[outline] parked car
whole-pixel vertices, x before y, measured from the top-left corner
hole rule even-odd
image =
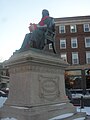
[[[4,88],[0,90],[0,97],[8,97],[9,89],[10,88]]]
[[[72,104],[73,101],[72,96],[72,95],[70,91],[71,90],[66,89],[66,96],[67,94],[68,98]]]
[[[7,97],[7,94],[1,90],[0,91],[0,97]]]

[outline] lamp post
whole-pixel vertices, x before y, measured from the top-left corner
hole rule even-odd
[[[82,91],[85,96],[86,92],[86,80],[85,69],[83,69],[81,70],[82,82],[82,87],[83,91]]]

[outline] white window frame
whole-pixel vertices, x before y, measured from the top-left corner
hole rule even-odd
[[[83,25],[84,29],[84,32],[90,32],[90,25],[89,24],[85,24]]]
[[[72,39],[71,37],[71,47],[74,48],[78,48],[77,39],[77,37],[73,37]],[[76,46],[74,46],[75,43]]]
[[[90,47],[90,42],[88,44],[87,40],[89,40],[90,41],[90,37],[85,37],[85,45],[86,49],[88,47]]]
[[[62,60],[67,61],[67,53],[60,53],[61,59],[64,59]]]
[[[66,38],[61,38],[60,41],[60,49],[66,49]],[[64,47],[62,47],[62,44],[64,44]]]
[[[79,64],[79,61],[78,52],[72,52],[72,64]],[[76,62],[75,63],[75,61],[76,61]]]
[[[70,32],[72,33],[76,33],[77,31],[76,25],[70,25]]]
[[[66,33],[65,26],[66,25],[59,25],[59,33],[64,34],[62,33]]]
[[[49,46],[49,50],[50,50],[54,49],[52,47],[52,43],[50,43]]]
[[[89,64],[90,64],[90,51],[86,51],[86,63]]]

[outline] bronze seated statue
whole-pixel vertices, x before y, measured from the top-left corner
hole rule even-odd
[[[49,12],[47,10],[43,10],[42,14],[43,16],[40,22],[38,23],[40,24],[30,24],[29,28],[30,32],[31,33],[26,34],[24,40],[20,49],[20,51],[24,50],[28,50],[30,48],[36,48],[41,50],[44,49],[45,45],[52,43],[50,44],[52,44],[53,52],[56,53],[55,49],[54,45],[55,47],[55,26],[54,19],[51,17],[49,17]]]

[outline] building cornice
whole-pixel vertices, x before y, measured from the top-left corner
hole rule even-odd
[[[62,25],[60,24],[67,25],[78,24],[82,24],[89,23],[90,25],[90,16],[79,16],[75,17],[71,17],[59,18],[55,18],[55,25],[57,26]]]
[[[65,70],[84,70],[90,68],[90,64],[85,64],[83,65],[72,65],[68,66]]]

